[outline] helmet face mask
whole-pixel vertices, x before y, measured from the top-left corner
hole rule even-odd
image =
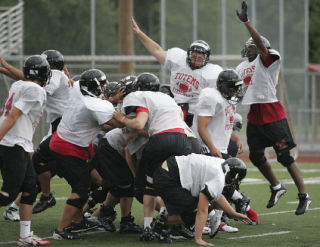
[[[192,70],[201,68],[206,65],[209,60],[210,56],[211,50],[210,46],[204,41],[202,40],[197,40],[192,43],[187,51],[187,63],[190,67]],[[203,54],[205,56],[204,57],[199,55]],[[198,66],[198,62],[200,63]]]
[[[243,88],[242,89],[243,84],[242,80],[236,71],[232,69],[228,69],[221,71],[217,79],[217,88],[223,97],[227,100],[228,100],[229,104],[235,105],[239,103],[242,99],[244,95]]]
[[[64,58],[62,54],[59,51],[55,50],[46,50],[40,55],[45,55],[47,60],[49,64],[51,69],[56,69],[62,71],[64,67]]]
[[[124,89],[124,88],[123,84],[122,84],[118,82],[112,81],[114,82],[109,82],[103,91],[104,91],[104,95],[106,99],[113,97],[118,93],[120,89]]]
[[[138,86],[140,91],[159,91],[160,85],[160,81],[158,77],[151,73],[145,72],[143,73],[142,73],[137,76],[137,80]]]
[[[98,97],[102,94],[103,90],[103,89],[108,83],[106,76],[101,70],[95,69],[91,69],[82,73],[80,77],[79,82],[80,88],[83,95],[88,95],[92,97]]]
[[[45,57],[45,56],[38,55],[34,55],[27,58],[24,63],[23,69],[24,77],[27,79],[40,82],[40,86],[45,86],[48,81],[50,80],[51,76],[51,71],[50,66]]]
[[[252,37],[250,37],[245,44],[245,45],[242,51],[241,52],[241,56],[244,57],[252,58],[257,56],[258,54],[258,50],[256,45]],[[260,36],[263,43],[266,48],[269,49],[271,48],[270,42],[264,36]]]

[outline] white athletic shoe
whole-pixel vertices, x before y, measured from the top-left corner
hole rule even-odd
[[[19,246],[47,246],[51,244],[52,243],[48,240],[44,240],[39,237],[35,235],[34,236],[32,231],[29,236],[25,238],[22,238],[19,236],[18,242],[17,242]]]
[[[6,209],[3,214],[4,219],[12,221],[20,221],[20,218],[18,209],[11,207],[10,207]]]
[[[219,228],[219,232],[235,233],[239,231],[239,229],[235,227],[230,226],[225,223],[221,223],[221,224]]]
[[[210,227],[206,226],[203,228],[202,234],[204,235],[208,235],[212,232],[211,231]]]

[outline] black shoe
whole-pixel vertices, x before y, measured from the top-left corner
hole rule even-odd
[[[236,212],[243,214],[246,214],[247,208],[251,200],[250,198],[245,195],[241,193],[243,197],[244,198],[240,199],[234,201],[236,210]]]
[[[183,225],[175,225],[177,226],[172,226],[170,229],[170,235],[171,239],[177,240],[180,239],[193,239],[194,237],[194,236],[193,232],[189,230]]]
[[[134,223],[134,217],[129,214],[128,216],[124,217],[121,218],[120,227],[120,233],[142,233],[142,228],[138,225]]]
[[[78,233],[85,232],[93,230],[96,230],[100,225],[100,221],[99,223],[97,222],[90,221],[86,219],[84,219],[79,223],[73,223],[68,227],[65,229],[72,233]]]
[[[69,240],[77,240],[81,239],[81,236],[77,233],[72,233],[65,229],[61,232],[60,232],[56,229],[55,228],[53,235],[53,239],[60,240],[64,239]]]
[[[156,239],[156,237],[154,233],[151,229],[150,227],[147,227],[143,229],[142,234],[141,234],[139,239],[141,240],[139,241],[152,241]]]
[[[305,213],[308,209],[310,204],[311,204],[311,198],[306,192],[305,194],[299,193],[298,195],[299,203],[295,213],[296,215],[300,215]]]
[[[270,186],[271,192],[271,196],[269,201],[267,205],[267,208],[270,208],[274,206],[277,202],[281,196],[285,194],[287,190],[285,186],[281,184],[281,188],[277,190],[273,190],[272,187],[273,186]]]
[[[50,195],[48,197],[41,195],[39,202],[34,206],[32,213],[35,214],[42,212],[47,209],[54,206],[56,203],[56,201],[51,192]]]
[[[170,244],[172,243],[172,240],[170,236],[170,230],[163,229],[159,235],[158,237],[159,241],[160,242]]]
[[[100,223],[106,231],[115,232],[116,230],[116,228],[113,222],[114,222],[115,219],[117,214],[113,207],[107,206],[101,206],[101,207],[100,211],[98,215],[98,219]]]

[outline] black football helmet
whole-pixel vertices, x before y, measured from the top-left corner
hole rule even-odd
[[[116,95],[120,89],[125,89],[124,85],[121,83],[114,81],[113,82],[109,82],[107,87],[105,87],[104,94],[105,98],[107,98],[107,99]]]
[[[130,93],[133,92],[137,91],[139,88],[138,82],[137,81],[137,77],[133,75],[129,75],[131,76],[127,76],[119,81],[125,89],[125,93],[124,97]]]
[[[166,94],[173,98],[174,96],[171,91],[170,86],[170,84],[162,84],[160,87],[159,92],[161,92]]]
[[[243,81],[235,70],[231,69],[228,69],[221,71],[217,79],[217,88],[220,92],[223,97],[228,100],[229,103],[234,105],[238,103],[242,100],[244,94],[243,91],[242,87],[243,85]]]
[[[62,54],[59,51],[55,50],[46,50],[40,55],[46,55],[47,57],[47,61],[49,62],[51,69],[54,69],[62,71],[64,67],[64,58]]]
[[[245,45],[241,52],[241,56],[243,57],[247,57],[248,50],[250,46],[256,46],[252,37],[250,37],[245,44]],[[271,49],[271,46],[269,41],[264,36],[260,36],[264,45],[267,49]]]
[[[209,60],[211,52],[211,48],[210,47],[205,41],[201,40],[195,40],[190,46],[187,51],[187,63],[190,67],[192,70],[201,68],[206,65]],[[202,65],[196,67],[191,61],[191,53],[194,52],[202,53],[205,55],[205,59]]]
[[[48,62],[45,57],[45,56],[38,55],[34,55],[27,58],[24,63],[23,68],[24,77],[27,79],[32,80],[36,80],[40,82],[41,86],[45,86],[46,83],[50,80],[51,76],[51,71],[50,66]]]
[[[146,72],[139,74],[137,77],[137,81],[139,89],[139,90],[144,91],[159,91],[160,83],[160,81],[158,77],[151,73]]]
[[[102,92],[102,88],[108,83],[106,76],[101,70],[95,69],[91,69],[82,73],[80,77],[79,82],[80,88],[83,95],[88,95],[92,97],[96,97],[100,96]]]
[[[80,80],[81,75],[77,74],[75,75],[71,78],[73,81],[77,81]]]
[[[238,189],[241,182],[245,177],[247,172],[247,169],[245,163],[241,160],[237,158],[229,158],[221,164],[224,172],[225,174],[225,182],[226,186],[234,186]]]

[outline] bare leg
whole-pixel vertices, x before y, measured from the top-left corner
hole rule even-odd
[[[288,171],[293,179],[296,185],[299,192],[300,193],[306,193],[306,192],[303,179],[299,168],[295,162],[289,166],[287,167]]]
[[[128,216],[131,211],[133,201],[133,197],[122,197],[124,198],[120,198],[121,217],[123,217]]]
[[[80,213],[82,213],[82,209],[77,208],[68,204],[66,204],[64,210],[62,218],[59,225],[57,229],[60,232],[62,232],[65,227],[69,226],[72,222],[72,221],[76,216],[79,212],[78,211],[80,211]],[[75,199],[79,198],[79,195],[75,193],[72,193],[69,197],[69,199]]]
[[[144,217],[153,217],[153,215],[155,207],[155,197],[150,195],[144,195],[143,198],[144,213]]]
[[[42,194],[43,195],[47,197],[51,196],[50,195],[50,188],[51,172],[49,171],[42,173],[38,175],[38,179],[40,183]]]

